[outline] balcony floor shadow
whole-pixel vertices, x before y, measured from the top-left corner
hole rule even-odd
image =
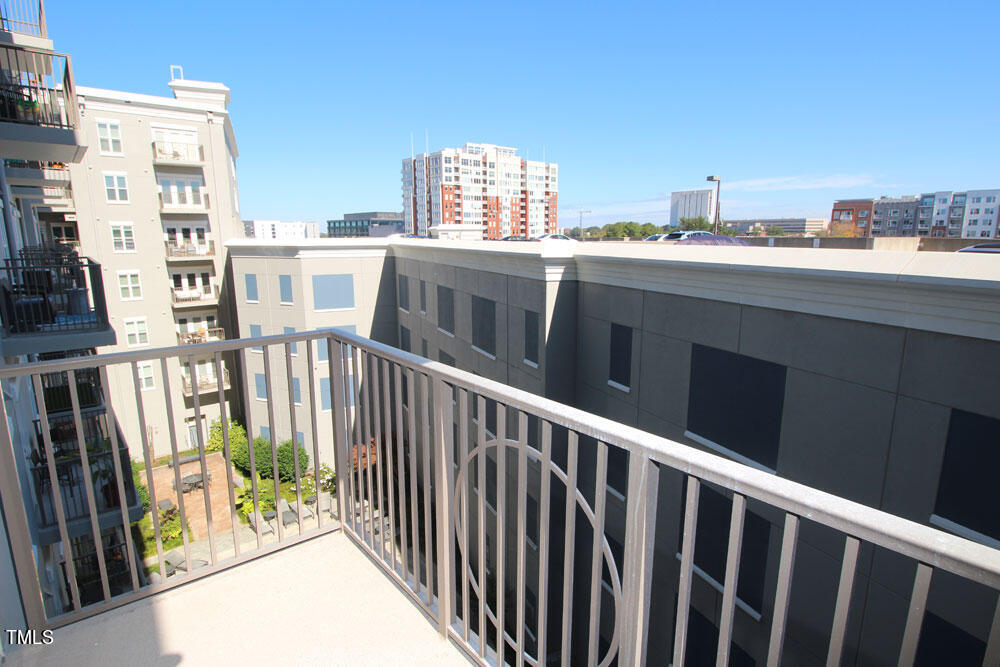
[[[370,665],[401,664],[445,666],[470,664],[463,652],[438,634],[435,626],[380,570],[340,532],[325,535],[276,553],[56,630],[52,645],[16,649],[5,658],[5,667],[25,667],[37,665],[318,664]]]

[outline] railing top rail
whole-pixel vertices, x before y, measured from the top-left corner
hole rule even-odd
[[[149,360],[172,356],[185,357],[235,351],[246,348],[331,338],[357,346],[391,361],[420,370],[430,376],[471,390],[478,394],[593,438],[750,497],[933,566],[1000,589],[1000,551],[888,513],[745,465],[509,386],[341,330],[323,329],[314,331],[206,343],[133,352],[125,352],[70,359],[0,367],[0,379],[25,375]]]

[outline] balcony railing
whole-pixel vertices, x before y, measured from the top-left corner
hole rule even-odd
[[[0,0],[0,30],[45,38],[48,38],[44,6],[43,0]]]
[[[0,71],[3,75],[0,85],[0,121],[69,129],[79,126],[79,116],[72,76],[70,56],[34,49],[0,45]]]
[[[202,287],[186,289],[172,288],[172,301],[175,306],[191,306],[211,302],[217,302],[219,295],[219,285],[211,285],[207,291]]]
[[[170,194],[165,195],[163,192],[158,193],[161,212],[181,214],[190,213],[194,214],[203,213],[210,210],[210,201],[208,193],[201,192],[197,199],[185,197],[175,197]]]
[[[320,331],[0,368],[0,380],[49,373],[98,366],[105,386],[109,367],[131,370],[137,403],[136,457],[142,455],[148,479],[154,472],[147,415],[174,424],[167,362],[212,356],[216,378],[223,378],[223,354],[237,358],[244,370],[246,431],[288,438],[299,429],[307,436],[293,466],[284,458],[297,504],[285,511],[279,479],[258,478],[262,464],[280,467],[277,447],[238,451],[230,428],[221,428],[223,467],[209,481],[205,440],[197,429],[195,457],[180,459],[176,434],[171,430],[169,457],[177,490],[153,484],[149,489],[153,507],[165,494],[176,499],[182,522],[200,507],[210,526],[206,538],[175,549],[187,566],[170,575],[156,512],[156,555],[139,560],[130,541],[124,551],[132,585],[113,599],[107,565],[96,551],[104,599],[90,606],[81,605],[76,570],[67,560],[70,612],[46,615],[24,513],[6,499],[17,496],[17,476],[0,476],[19,589],[30,628],[55,627],[242,562],[256,555],[336,528],[328,518],[335,506],[345,534],[434,621],[439,631],[479,663],[626,665],[690,661],[689,643],[706,633],[694,611],[714,608],[711,650],[717,664],[727,664],[734,637],[753,642],[769,665],[781,664],[787,631],[802,630],[823,645],[827,664],[840,664],[861,610],[854,588],[867,585],[873,548],[890,558],[900,598],[864,620],[892,631],[884,640],[907,666],[916,654],[932,581],[988,588],[991,602],[977,613],[976,623],[987,631],[984,664],[994,664],[1000,647],[996,592],[1000,587],[1000,551],[652,434],[348,333]],[[741,553],[749,509],[779,527],[766,574],[747,570],[768,583],[755,611],[742,598]],[[309,514],[303,474],[333,463],[336,469],[336,498],[317,494]],[[815,597],[818,589],[832,590],[829,605],[797,629],[793,593]],[[140,368],[149,362],[162,371],[163,397],[142,396]],[[0,475],[13,463],[6,418],[0,421]],[[818,558],[837,561],[828,581],[810,582]],[[182,491],[181,465],[195,466],[202,486]],[[650,631],[674,641],[667,654],[651,654]],[[237,513],[243,511],[255,529],[251,542],[240,542]],[[229,424],[223,381],[215,379],[221,425]],[[709,588],[698,556],[717,561],[719,573]],[[234,482],[237,453],[253,470],[242,485]],[[233,521],[214,533],[212,503]],[[721,546],[705,553],[700,543],[706,532],[718,537]],[[193,396],[193,423],[200,424],[204,408],[197,393]],[[123,472],[116,467],[114,480],[124,494]],[[224,494],[209,494],[209,484],[224,484]],[[151,563],[166,577],[145,576]],[[654,609],[667,621],[651,627]],[[824,556],[810,541],[822,540]]]
[[[191,259],[212,258],[215,254],[215,247],[214,240],[208,240],[207,242],[199,243],[186,243],[179,245],[175,243],[165,242],[166,255],[168,259],[174,259],[178,260]]]
[[[219,378],[213,375],[209,375],[197,377],[192,382],[192,378],[185,374],[181,375],[182,384],[182,388],[185,395],[193,395],[193,386],[197,387],[199,393],[206,393],[216,389],[221,385],[225,389],[230,388],[230,378],[228,369],[223,368],[221,376],[221,384]]]
[[[175,164],[200,164],[204,162],[204,154],[203,145],[196,143],[160,141],[153,141],[152,146],[154,163],[170,165]]]
[[[223,328],[213,328],[201,329],[191,332],[178,332],[178,339],[179,344],[184,345],[197,344],[225,340],[225,334]]]
[[[0,262],[0,274],[4,331],[6,337],[28,334],[101,330],[109,327],[101,267],[90,259],[66,255],[53,254],[28,255]]]

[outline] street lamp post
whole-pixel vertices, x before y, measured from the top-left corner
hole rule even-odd
[[[714,225],[714,232],[717,236],[719,232],[720,216],[720,202],[719,198],[721,186],[721,177],[717,175],[711,175],[706,178],[706,182],[715,182],[717,186],[716,207]]]
[[[582,239],[583,237],[582,220],[584,215],[593,213],[589,210],[579,210],[579,222],[578,226],[579,234],[579,238]]]

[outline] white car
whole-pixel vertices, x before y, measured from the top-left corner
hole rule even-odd
[[[704,231],[676,231],[665,235],[659,240],[670,241],[675,241],[702,236],[713,236],[712,232]]]
[[[552,240],[563,241],[571,241],[576,242],[576,240],[562,234],[543,234],[531,240],[540,241],[548,241]]]

